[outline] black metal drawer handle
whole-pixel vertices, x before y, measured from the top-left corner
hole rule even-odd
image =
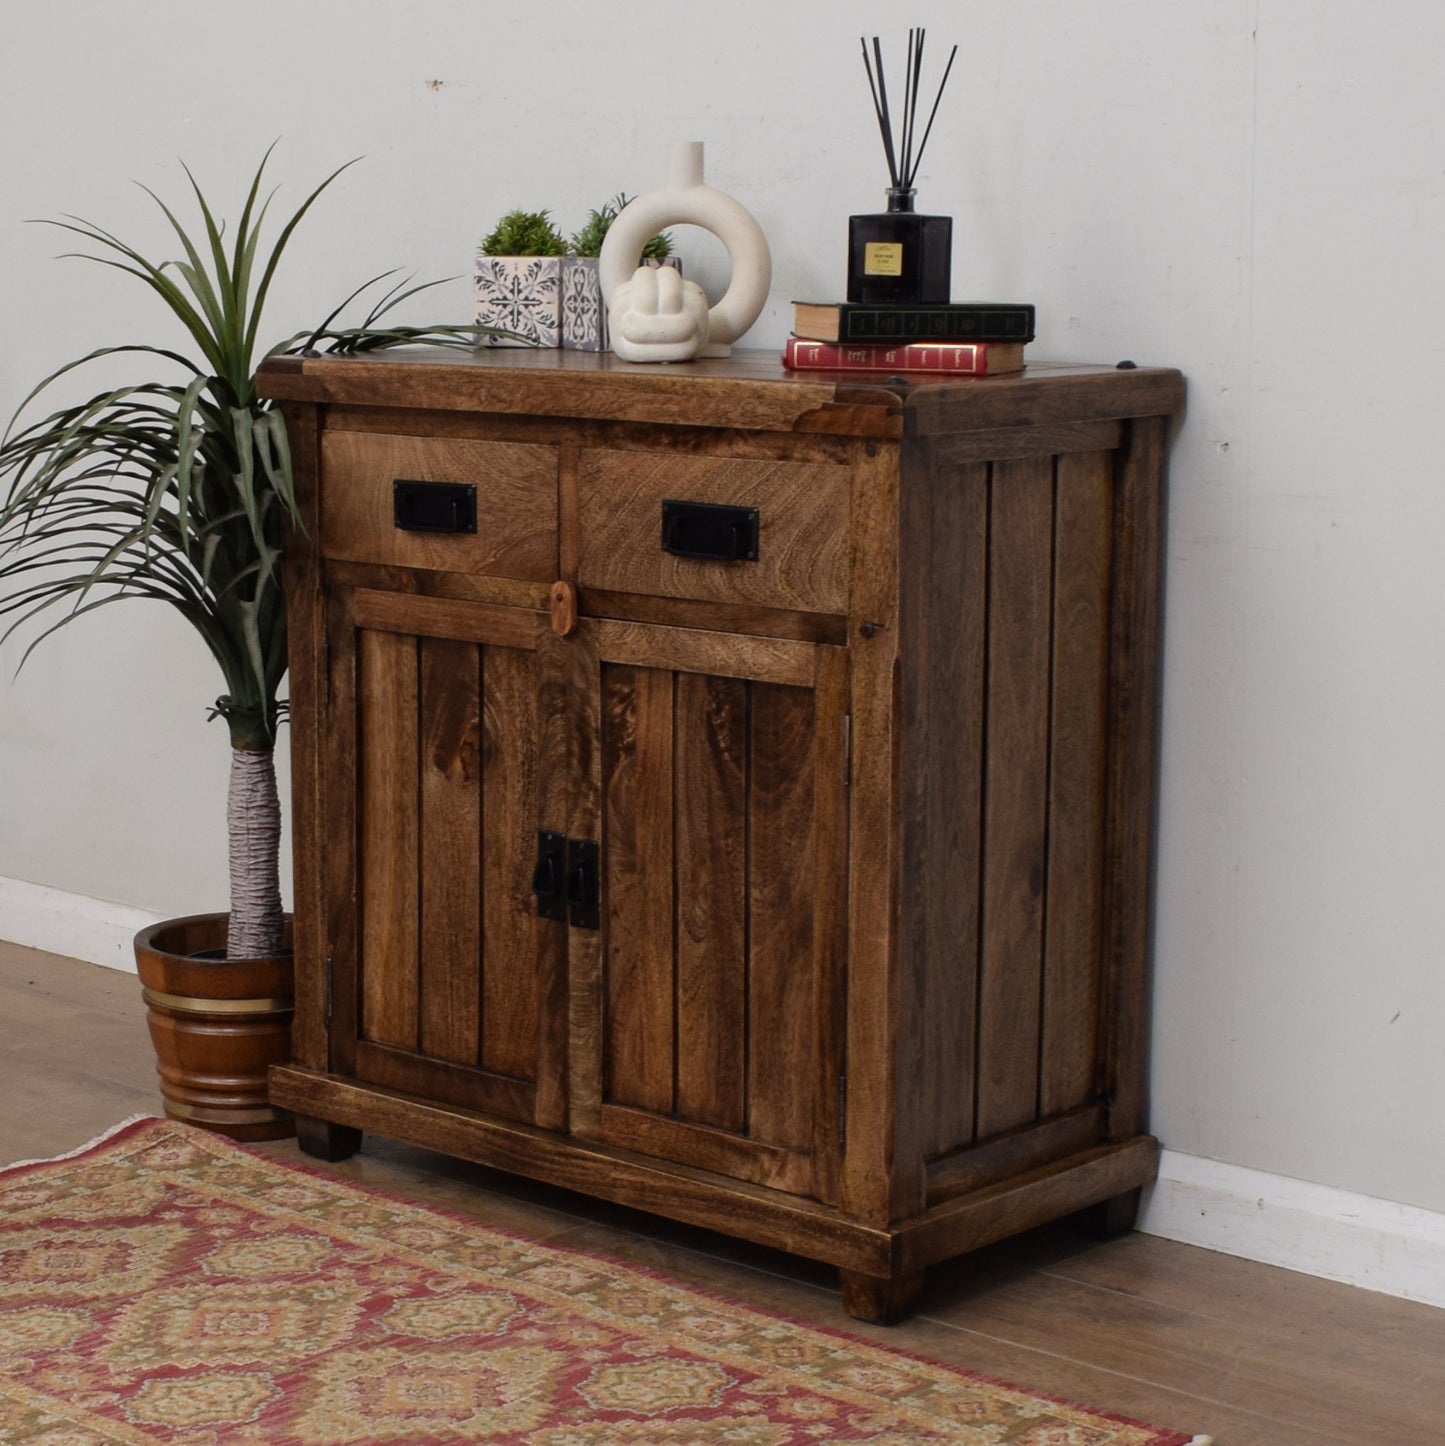
[[[662,502],[662,549],[673,556],[708,561],[757,561],[759,554],[759,509],[746,507],[669,499]]]
[[[476,486],[472,484],[393,479],[394,526],[404,531],[460,534],[476,534],[477,528]]]

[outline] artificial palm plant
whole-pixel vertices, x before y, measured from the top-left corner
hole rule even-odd
[[[143,343],[103,347],[56,370],[29,393],[0,446],[0,476],[10,484],[0,512],[0,617],[9,617],[0,640],[27,622],[42,625],[21,659],[47,634],[104,604],[136,597],[169,603],[194,627],[220,667],[226,685],[213,710],[229,727],[232,763],[228,809],[231,894],[227,957],[277,954],[282,930],[279,872],[280,810],[274,763],[276,731],[285,707],[277,692],[287,665],[286,611],[279,564],[285,528],[296,516],[284,418],[255,392],[254,371],[263,358],[287,351],[360,351],[418,342],[471,347],[482,328],[468,326],[382,327],[382,316],[424,287],[393,286],[356,328],[335,325],[339,312],[381,277],[356,290],[316,328],[273,345],[258,356],[263,310],[283,252],[300,221],[345,165],[316,187],[265,248],[260,237],[271,197],[260,196],[269,150],[256,172],[230,240],[190,171],[186,171],[201,220],[194,239],[165,203],[146,187],[173,229],[183,255],[157,264],[102,227],[72,216],[49,223],[80,236],[94,249],[71,254],[118,269],[150,287],[190,336],[191,353]],[[46,389],[78,367],[116,355],[140,355],[166,363],[172,379],[115,387],[25,425],[20,418]]]

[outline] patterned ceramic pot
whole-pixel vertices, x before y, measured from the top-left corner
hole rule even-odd
[[[592,257],[563,257],[561,280],[561,344],[563,348],[590,351],[605,351],[610,349],[606,306],[602,295],[598,258]],[[645,258],[641,264],[650,267],[665,266],[681,271],[680,257],[669,256],[661,259]]]
[[[563,258],[477,256],[474,274],[475,323],[515,332],[515,338],[488,337],[488,345],[558,347],[561,343],[561,272]]]

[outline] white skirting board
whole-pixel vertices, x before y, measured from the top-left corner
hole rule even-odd
[[[1150,1234],[1439,1307],[1445,1307],[1445,1214],[1173,1151],[1162,1151],[1158,1181],[1145,1192],[1137,1228]]]
[[[1445,1308],[1445,1214],[1167,1150],[1162,1151],[1159,1179],[1145,1194],[1138,1227],[1147,1233]],[[131,906],[101,901],[22,881],[0,878],[0,939],[134,973],[133,934],[159,917]]]
[[[132,943],[135,933],[162,917],[131,906],[100,900],[18,880],[0,877],[0,939],[135,974],[136,968]]]

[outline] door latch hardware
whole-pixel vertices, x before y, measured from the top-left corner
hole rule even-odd
[[[551,920],[564,920],[566,916],[565,883],[566,848],[567,840],[563,835],[541,829],[537,837],[537,854],[533,877],[533,891],[537,899],[537,913],[539,917]]]
[[[600,927],[599,890],[599,848],[595,840],[567,840],[568,857],[566,899],[571,927],[594,930]]]

